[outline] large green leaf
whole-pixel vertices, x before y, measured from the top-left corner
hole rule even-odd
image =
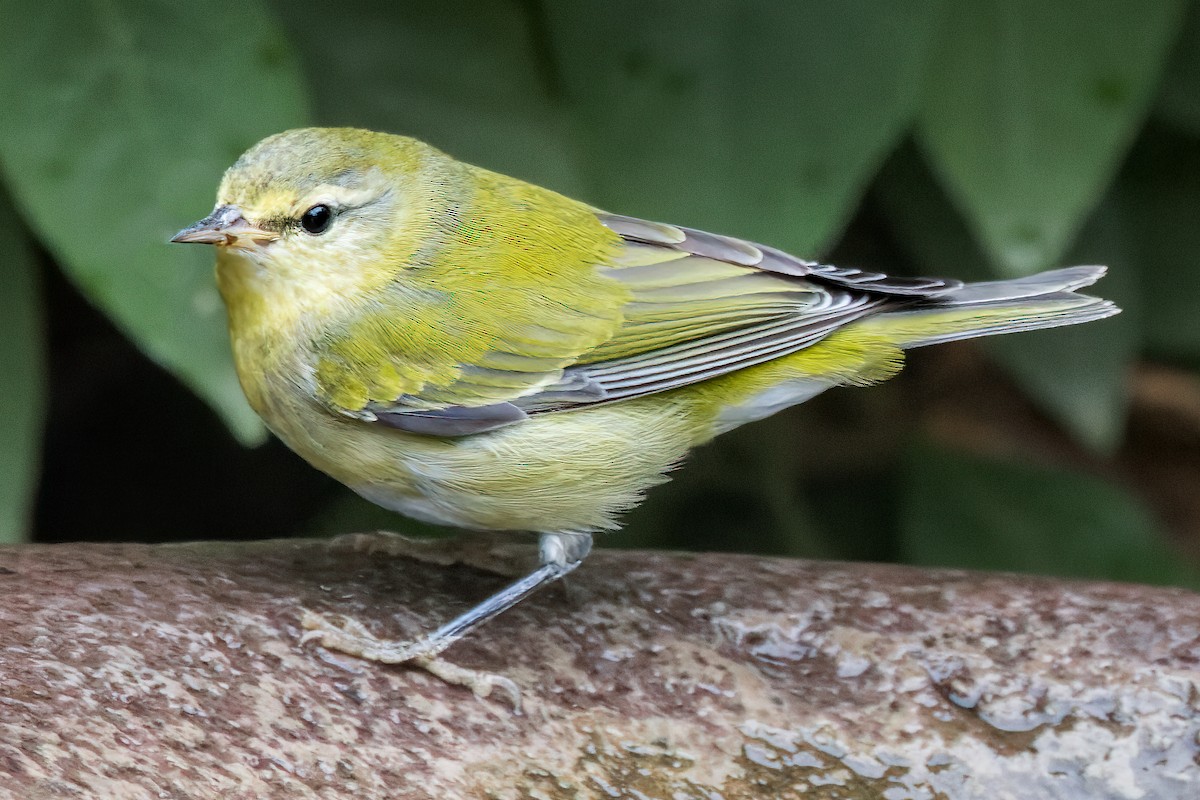
[[[28,526],[28,513],[38,473],[42,423],[45,403],[42,309],[37,277],[37,266],[32,252],[7,199],[0,192],[0,543],[20,541],[25,538]]]
[[[201,6],[145,0],[75,2],[9,3],[0,32],[0,161],[20,210],[81,289],[152,357],[167,367],[218,408],[243,440],[260,438],[262,429],[243,399],[231,367],[222,309],[211,276],[212,251],[166,244],[170,234],[210,211],[221,172],[246,148],[261,137],[304,121],[305,101],[293,55],[273,19],[256,0],[214,0]]]
[[[1124,310],[1118,317],[1077,326],[987,339],[985,346],[1014,374],[1031,397],[1063,423],[1079,440],[1100,451],[1115,449],[1123,432],[1127,403],[1126,377],[1141,340],[1142,319],[1136,266],[1127,246],[1127,215],[1117,202],[1103,204],[1089,219],[1078,242],[1066,256],[1065,264],[1098,263],[1109,265],[1109,274],[1089,291],[1115,301]],[[878,183],[879,195],[901,243],[912,252],[922,272],[980,281],[989,277],[988,260],[913,148],[904,148],[884,167]]]
[[[576,196],[583,191],[568,144],[563,116],[551,97],[549,78],[539,59],[536,20],[529,2],[510,0],[479,2],[420,0],[389,4],[356,0],[340,3],[336,14],[327,14],[328,4],[316,0],[278,1],[280,14],[298,48],[314,97],[315,111],[322,124],[357,126],[416,136],[465,160]]]
[[[616,1],[599,6],[579,0],[545,2],[558,73],[587,148],[585,168],[596,189],[594,201],[612,210],[750,237],[803,254],[814,253],[841,230],[878,164],[910,123],[928,42],[936,21],[937,2],[880,3],[864,0],[654,2]]]
[[[1195,135],[1200,135],[1200,2],[1192,0],[1165,74],[1156,110],[1157,116],[1170,121]]]
[[[1079,577],[1200,586],[1200,573],[1171,553],[1162,532],[1143,505],[1127,492],[1095,477],[1063,469],[984,459],[929,446],[914,447],[905,460],[901,524],[902,546],[905,560],[918,564],[1030,572]]]
[[[1006,274],[1026,274],[1057,264],[1086,217],[1097,204],[1141,122],[1174,39],[1183,6],[1182,0],[1081,0],[1072,3],[1037,0],[982,0],[950,4],[928,80],[918,127],[920,140],[939,176],[969,220],[996,267]]]

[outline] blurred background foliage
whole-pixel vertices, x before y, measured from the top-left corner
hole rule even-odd
[[[209,211],[222,170],[261,136],[301,124],[356,125],[418,136],[463,159],[530,180],[616,211],[749,237],[807,256],[898,273],[1004,278],[1077,261],[1111,265],[1097,292],[1120,302],[1126,313],[1098,324],[916,351],[904,375],[872,390],[841,389],[709,445],[602,544],[712,549],[905,562],[1200,585],[1200,0],[973,1],[733,0],[496,0],[399,3],[211,0],[202,7],[150,0],[6,2],[0,34],[0,413],[0,539],[15,541],[261,537],[366,529],[432,530],[368,506],[270,440],[236,388],[208,250],[166,245],[171,233]]]

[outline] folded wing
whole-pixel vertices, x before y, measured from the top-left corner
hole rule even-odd
[[[613,257],[593,268],[609,282],[620,286],[626,298],[610,336],[564,360],[553,348],[515,338],[486,353],[477,364],[462,365],[455,379],[386,401],[371,401],[360,416],[411,432],[439,436],[469,435],[518,422],[527,416],[628,399],[687,386],[792,353],[823,339],[838,328],[887,306],[892,309],[961,289],[960,281],[898,277],[804,261],[772,248],[685,228],[601,213],[597,220],[621,239]]]

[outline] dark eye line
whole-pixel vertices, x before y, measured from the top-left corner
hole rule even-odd
[[[315,203],[307,208],[299,217],[287,217],[272,219],[269,224],[281,231],[293,230],[303,232],[310,236],[319,234],[308,233],[303,226],[303,217],[313,209],[322,206],[328,209],[331,215],[330,223],[345,213],[359,210],[387,200],[394,194],[393,190],[389,188],[381,194],[369,200],[352,205],[343,204],[332,201]],[[327,225],[325,230],[329,230]]]
[[[257,223],[257,226],[265,230],[277,233],[285,233],[296,223],[295,219],[285,216],[278,216],[266,218]]]

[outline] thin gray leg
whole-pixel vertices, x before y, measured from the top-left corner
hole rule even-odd
[[[547,533],[541,535],[539,546],[540,567],[527,576],[513,583],[421,639],[412,642],[382,640],[373,636],[359,623],[348,619],[343,627],[335,627],[317,614],[306,614],[301,623],[309,630],[301,641],[319,640],[324,647],[368,659],[390,664],[431,660],[471,630],[512,607],[545,585],[564,576],[574,570],[591,550],[592,538],[589,534],[568,533]]]

